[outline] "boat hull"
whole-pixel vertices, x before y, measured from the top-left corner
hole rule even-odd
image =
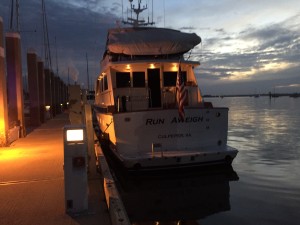
[[[103,113],[98,113],[97,117],[102,135],[109,144],[109,149],[122,165],[129,169],[157,169],[177,167],[184,167],[220,164],[230,164],[237,154],[237,150],[227,145],[228,113],[228,108],[215,108],[211,109],[199,108],[186,109],[186,115],[184,120],[178,119],[178,110],[160,110],[133,112],[113,114]]]

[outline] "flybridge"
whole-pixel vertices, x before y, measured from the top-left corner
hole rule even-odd
[[[119,54],[132,56],[163,55],[181,54],[185,53],[189,51],[201,42],[201,38],[194,33],[186,33],[176,30],[164,28],[122,28],[120,29],[111,29],[108,34],[107,49],[109,53]]]
[[[111,29],[108,32],[106,48],[105,54],[103,56],[103,62],[108,55],[110,62],[138,60],[168,59],[174,59],[178,60],[184,54],[192,49],[201,42],[201,38],[196,33],[185,33],[178,30],[164,28],[146,27],[148,25],[153,25],[154,21],[151,22],[148,15],[148,22],[140,18],[140,13],[149,8],[147,5],[141,6],[141,0],[138,0],[137,8],[133,3],[133,0],[129,0],[131,6],[129,10],[130,14],[126,21],[122,20],[124,24],[132,25],[132,27],[126,27]],[[152,2],[152,14],[153,12],[153,0]],[[135,14],[136,18],[133,18],[133,14]]]

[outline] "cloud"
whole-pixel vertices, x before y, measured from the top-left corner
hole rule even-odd
[[[194,59],[201,61],[203,73],[207,79],[217,80],[216,79],[222,80],[226,79],[233,80],[249,80],[262,79],[278,78],[276,74],[285,74],[284,77],[291,77],[296,75],[287,71],[295,71],[300,68],[300,64],[299,60],[300,56],[300,31],[295,29],[295,25],[300,23],[295,21],[298,17],[297,15],[289,18],[285,21],[267,26],[258,28],[251,28],[241,31],[238,35],[234,33],[230,34],[221,29],[217,31],[226,33],[226,36],[215,37],[203,39],[203,50],[198,47],[195,53],[195,49],[192,55]]]
[[[274,87],[279,88],[294,88],[297,87],[295,88],[299,87],[300,89],[300,84],[291,84],[287,85],[279,85]]]
[[[195,30],[196,28],[191,26],[188,26],[179,28],[181,30]]]
[[[201,61],[201,65],[196,71],[198,78],[214,85],[221,84],[228,85],[239,82],[257,85],[256,81],[262,83],[269,88],[267,81],[274,81],[274,86],[283,86],[300,83],[298,78],[300,69],[299,61],[300,55],[300,14],[291,15],[296,10],[280,11],[281,8],[286,9],[295,3],[295,1],[282,2],[278,1],[275,5],[270,8],[270,3],[266,1],[246,2],[235,2],[235,7],[231,7],[231,1],[224,3],[204,2],[200,4],[195,0],[185,3],[192,7],[182,7],[182,1],[166,2],[166,16],[158,10],[163,10],[162,2],[155,2],[155,11],[154,18],[160,17],[160,22],[156,21],[158,25],[166,20],[174,29],[189,30],[201,34],[202,43],[193,49],[189,59]],[[98,0],[48,0],[46,4],[50,45],[54,65],[56,64],[54,59],[57,52],[59,71],[64,75],[71,59],[78,73],[79,82],[84,83],[86,71],[86,53],[88,53],[91,79],[95,79],[100,69],[99,65],[105,46],[107,29],[115,26],[116,21],[121,19],[122,1]],[[34,47],[41,58],[44,54],[43,45],[41,1],[37,0],[20,1],[20,16],[22,45],[24,50],[23,59],[24,61],[26,49]],[[10,0],[3,0],[0,4],[0,14],[4,19],[6,31],[8,29]],[[23,63],[23,70],[26,71],[26,63]],[[289,83],[285,83],[284,79],[289,80]],[[269,17],[266,12],[272,13]],[[188,8],[188,14],[184,8]],[[278,12],[282,13],[275,17]],[[124,9],[128,6],[126,2]]]
[[[91,77],[94,80],[100,69],[99,65],[105,46],[107,29],[115,26],[116,17],[115,13],[120,4],[116,3],[112,4],[107,1],[84,0],[76,1],[62,1],[55,0],[51,1],[45,1],[46,5],[46,12],[48,23],[48,29],[53,69],[56,68],[55,57],[57,52],[59,71],[62,73],[67,70],[70,59],[77,71],[78,80],[83,79],[78,83],[84,83],[86,71],[86,53],[88,52]],[[28,0],[24,2],[20,1],[20,14],[21,36],[23,51],[22,57],[23,59],[23,74],[26,74],[26,49],[31,48],[35,49],[42,59],[44,56],[44,46],[42,20],[42,9],[41,2],[36,0]],[[9,11],[7,6],[4,10],[1,5],[0,13],[5,10],[4,15],[7,25],[9,18],[7,11]],[[106,2],[108,4],[114,7],[106,7]],[[38,32],[23,32],[36,30]],[[66,81],[66,76],[63,76]],[[98,11],[95,9],[102,9]]]

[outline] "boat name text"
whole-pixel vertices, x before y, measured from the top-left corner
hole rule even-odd
[[[194,117],[186,117],[183,119],[182,119],[178,117],[173,117],[170,121],[171,124],[176,123],[198,123],[203,121],[203,117],[201,116],[196,116]],[[154,118],[150,118],[146,119],[146,125],[155,125],[164,124],[165,122],[165,118],[160,118],[152,119]]]

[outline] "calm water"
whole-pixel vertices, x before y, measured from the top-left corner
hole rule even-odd
[[[279,97],[271,100],[267,97],[237,97],[220,99],[216,98],[206,99],[208,101],[212,101],[214,106],[226,106],[230,108],[229,115],[229,125],[228,144],[238,149],[239,153],[232,166],[233,171],[227,171],[223,170],[182,174],[177,173],[163,178],[151,177],[140,179],[126,179],[120,180],[121,193],[131,221],[135,224],[199,224],[203,225],[224,224],[230,224],[295,225],[300,225],[300,98]]]

